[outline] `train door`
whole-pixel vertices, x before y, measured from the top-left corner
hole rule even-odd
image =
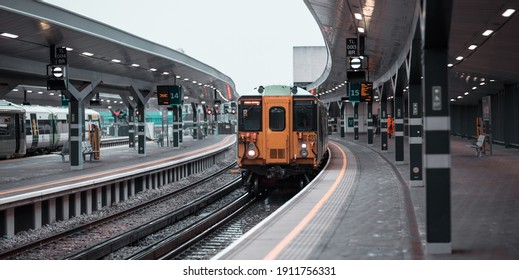
[[[266,145],[267,153],[266,157],[267,159],[266,164],[289,164],[289,145],[290,141],[289,137],[290,133],[290,124],[288,116],[290,115],[290,97],[272,97],[264,98],[264,113],[266,128]]]
[[[25,124],[24,120],[25,118],[24,113],[19,113],[21,114],[15,114],[15,128],[16,142],[15,153],[19,155],[24,155],[26,152],[26,145],[25,128]]]

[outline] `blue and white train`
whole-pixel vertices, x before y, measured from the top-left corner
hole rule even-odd
[[[25,156],[27,154],[47,153],[61,149],[69,137],[68,109],[64,108],[30,105],[21,106],[4,100],[0,100],[0,158],[12,158]],[[94,110],[85,109],[85,124],[95,123],[100,128],[100,114]]]

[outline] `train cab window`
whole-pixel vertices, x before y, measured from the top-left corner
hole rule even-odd
[[[293,111],[294,131],[317,131],[317,106],[313,100],[295,100],[294,102]]]
[[[239,131],[262,131],[262,121],[261,123],[262,115],[262,111],[261,102],[258,100],[244,100],[240,105],[238,109],[239,115]]]
[[[269,111],[269,126],[270,130],[275,131],[283,131],[285,128],[285,109],[282,107],[271,107]]]

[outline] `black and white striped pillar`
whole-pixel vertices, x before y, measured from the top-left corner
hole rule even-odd
[[[406,77],[407,75],[405,62],[400,68],[398,72],[397,82],[394,93],[394,123],[395,145],[395,162],[398,164],[404,164],[404,104],[403,91],[406,85]]]
[[[391,85],[391,81],[387,81],[383,86],[381,90],[380,107],[380,120],[381,150],[383,151],[387,151],[388,149],[388,145],[387,124],[387,93],[390,89]]]
[[[129,148],[135,148],[135,116],[134,118],[135,111],[133,107],[132,106],[128,106],[128,118],[129,138]]]
[[[409,127],[409,166],[410,170],[409,187],[423,187],[424,185],[423,179],[422,146],[423,140],[422,119],[423,115],[422,80],[422,68],[421,61],[422,55],[420,26],[418,23],[412,45],[412,50],[410,64],[408,103]]]
[[[179,135],[179,123],[178,116],[179,106],[175,105],[172,106],[173,124],[173,148],[175,149],[179,149],[179,140],[180,142]]]
[[[452,252],[451,239],[451,192],[450,188],[451,182],[450,129],[448,82],[448,72],[447,72],[449,36],[452,8],[452,0],[425,0],[422,8],[425,25],[422,35],[424,40],[423,47],[423,69],[424,79],[423,83],[424,101],[424,148],[425,152],[424,159],[426,195],[426,253],[431,254],[443,254]]]
[[[353,105],[354,117],[354,141],[359,141],[359,134],[358,117],[358,112],[359,102],[353,102],[352,105]]]
[[[146,155],[146,142],[145,135],[146,137],[145,130],[145,105],[141,100],[137,100],[137,120],[138,126],[137,126],[138,148],[138,156],[143,157],[147,156]]]
[[[371,101],[367,103],[366,102],[367,110],[367,124],[368,146],[373,146],[373,119],[372,110],[373,102]]]
[[[340,104],[340,132],[341,138],[344,138],[345,136],[345,111],[346,103],[341,101]]]

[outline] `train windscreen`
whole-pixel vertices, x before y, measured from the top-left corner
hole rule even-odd
[[[239,110],[239,131],[261,131],[262,129],[261,125],[262,113],[261,100],[243,100],[239,105],[238,112]]]
[[[294,131],[317,131],[317,106],[314,100],[294,100],[293,111],[293,116],[294,126],[293,124]]]

